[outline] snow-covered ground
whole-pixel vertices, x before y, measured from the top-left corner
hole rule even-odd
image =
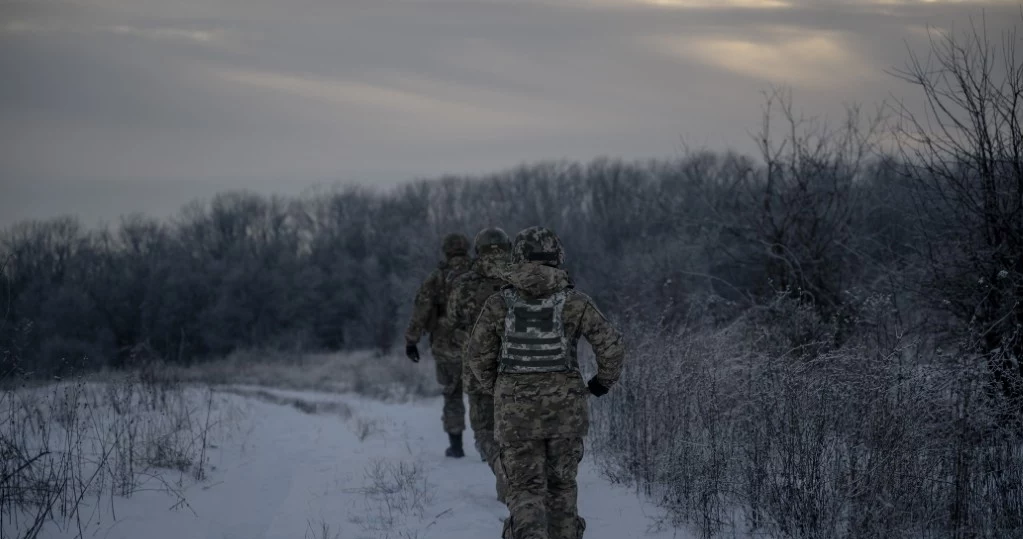
[[[467,459],[450,459],[443,456],[446,440],[440,429],[440,398],[433,398],[406,403],[386,403],[353,395],[234,386],[219,389],[218,402],[232,408],[232,425],[219,433],[209,450],[208,475],[203,482],[186,481],[179,492],[185,501],[158,488],[111,501],[85,500],[82,514],[89,518],[82,529],[84,537],[111,539],[256,539],[260,538],[373,539],[477,539],[498,538],[507,509],[496,499],[492,474],[473,449],[471,432],[466,432]],[[632,491],[607,484],[588,457],[581,465],[579,507],[587,523],[586,539],[607,539],[689,537],[683,531],[654,529],[659,510],[640,501]],[[78,527],[65,531],[52,524],[41,533],[44,538],[70,538],[78,535]]]

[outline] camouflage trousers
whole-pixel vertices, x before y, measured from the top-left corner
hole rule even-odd
[[[554,438],[550,439],[516,441],[500,445],[500,462],[508,481],[506,503],[510,513],[502,534],[502,539],[582,539],[585,522],[577,513],[577,486],[576,477],[583,454],[583,440],[579,438]]]
[[[436,367],[437,381],[443,386],[442,390],[444,402],[442,416],[443,431],[450,434],[459,434],[465,430],[465,415],[466,411],[463,399],[462,382],[462,369],[461,362],[457,360],[452,361],[450,358],[436,357]]]
[[[474,434],[475,447],[495,475],[497,495],[499,500],[505,502],[506,486],[506,480],[500,464],[500,454],[494,436],[494,396],[478,393],[470,393],[468,396],[470,425]]]

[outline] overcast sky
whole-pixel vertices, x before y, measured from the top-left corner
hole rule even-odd
[[[772,84],[791,86],[796,106],[807,114],[837,116],[846,101],[874,105],[888,98],[917,98],[917,91],[884,71],[905,66],[908,48],[926,44],[926,25],[963,28],[984,9],[990,29],[997,31],[1020,20],[1019,2],[856,0],[363,0],[0,0],[0,227],[24,219],[77,213],[89,224],[137,211],[165,217],[192,199],[232,188],[295,194],[313,185],[338,181],[387,186],[416,177],[494,171],[530,161],[557,159],[587,160],[602,155],[636,158],[678,156],[684,140],[696,147],[753,152],[749,132],[758,128],[763,92]]]

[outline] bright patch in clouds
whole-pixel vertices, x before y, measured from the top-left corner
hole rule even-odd
[[[686,8],[741,8],[768,9],[783,8],[792,6],[791,2],[784,0],[637,0],[642,4],[650,5],[660,7],[685,9]]]
[[[342,115],[355,111],[375,115],[379,125],[392,127],[417,125],[435,132],[493,132],[498,125],[502,128],[536,128],[548,123],[541,115],[525,113],[530,103],[523,103],[520,109],[507,99],[503,102],[505,108],[487,108],[484,104],[496,102],[492,96],[480,95],[480,91],[471,88],[441,84],[405,77],[385,84],[328,77],[316,77],[275,72],[227,68],[214,71],[220,79],[251,87],[278,92],[286,97],[310,101]]]
[[[1016,0],[866,0],[866,3],[874,4],[897,5],[928,4],[982,4],[986,3],[991,4],[1015,4]]]
[[[730,8],[757,9],[763,10],[785,8],[799,8],[817,4],[806,0],[592,0],[596,2],[604,1],[618,4],[629,3],[663,8],[686,9],[726,9]],[[831,5],[840,5],[844,4],[848,6],[865,5],[908,6],[923,4],[1007,4],[1014,4],[1016,0],[847,0],[843,1],[839,0]]]
[[[103,29],[112,33],[146,38],[151,39],[171,39],[191,41],[206,43],[216,40],[219,36],[220,32],[214,31],[205,31],[191,30],[176,28],[141,28],[123,25],[104,27]]]
[[[452,105],[442,101],[410,92],[353,81],[348,81],[319,77],[310,77],[270,72],[232,69],[225,69],[218,73],[224,79],[261,88],[275,90],[301,97],[339,103],[349,103],[393,109],[399,109],[406,112],[420,112],[438,107],[447,107]]]
[[[22,34],[78,33],[82,34],[97,33],[105,33],[136,37],[153,40],[179,41],[199,43],[210,43],[222,39],[224,32],[220,30],[198,30],[170,27],[143,27],[127,25],[86,25],[72,24],[55,21],[39,22],[23,20],[13,20],[0,27],[0,31],[9,33]]]
[[[856,54],[848,41],[840,33],[790,28],[770,29],[763,37],[743,37],[718,35],[704,36],[660,36],[649,39],[648,43],[661,52],[686,60],[695,61],[727,71],[777,84],[792,85],[810,89],[820,89],[839,86],[859,78],[871,75],[868,64]]]

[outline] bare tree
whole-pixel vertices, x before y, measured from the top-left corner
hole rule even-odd
[[[738,279],[753,285],[752,293],[763,300],[783,292],[812,307],[826,321],[840,321],[847,306],[846,292],[859,283],[866,262],[854,245],[861,240],[863,197],[867,176],[875,170],[870,164],[877,155],[880,131],[884,118],[880,109],[875,115],[867,115],[856,105],[847,105],[844,117],[834,126],[816,117],[804,118],[794,109],[791,92],[785,89],[774,89],[765,94],[763,122],[759,131],[753,135],[758,144],[762,161],[759,165],[735,169],[735,183],[729,188],[737,204],[717,210],[724,237],[736,238],[728,242],[731,259],[720,262],[739,276],[744,272],[756,277]]]
[[[913,181],[920,238],[917,257],[924,262],[926,277],[921,291],[940,308],[954,315],[962,324],[970,351],[985,357],[1001,391],[1017,414],[1023,404],[1023,375],[1018,358],[1023,357],[1023,302],[1023,112],[1023,63],[1017,54],[1020,43],[1015,27],[1001,35],[999,45],[995,45],[984,21],[971,21],[969,30],[958,35],[952,32],[931,32],[929,53],[925,59],[911,51],[908,66],[893,73],[916,87],[924,96],[923,112],[913,111],[906,105],[898,105],[897,139],[905,176]]]

